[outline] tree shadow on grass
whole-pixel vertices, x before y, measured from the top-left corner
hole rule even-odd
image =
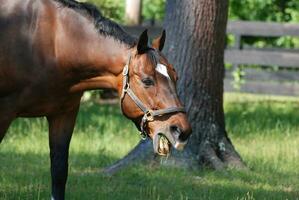
[[[237,175],[233,174],[229,177],[218,174],[211,180],[203,174],[202,178],[196,176],[191,172],[182,172],[178,169],[164,168],[158,168],[150,169],[138,165],[112,177],[106,177],[96,173],[90,173],[85,175],[84,177],[80,176],[81,180],[81,184],[76,185],[71,183],[69,189],[73,191],[78,191],[77,194],[71,193],[70,199],[82,199],[86,193],[93,195],[86,197],[89,199],[117,199],[121,200],[126,199],[210,199],[273,199],[294,199],[298,197],[298,193],[291,191],[276,190],[264,183],[256,182],[252,183],[252,179],[248,178],[247,182],[244,178],[232,177]],[[89,187],[86,192],[86,187],[91,185],[96,185],[96,187]],[[82,182],[85,187],[82,188]]]
[[[224,172],[217,172],[205,171],[197,172],[165,167],[135,165],[111,177],[105,175],[101,173],[101,169],[118,158],[116,158],[103,154],[98,155],[82,153],[73,153],[70,158],[70,164],[69,179],[67,187],[67,199],[114,199],[118,200],[135,199],[220,199],[296,199],[298,196],[298,191],[286,191],[289,189],[277,189],[276,184],[280,177],[286,177],[291,174],[261,174],[254,172],[241,172],[232,171]],[[49,160],[48,155],[40,154],[21,154],[13,153],[8,156],[0,153],[1,168],[0,199],[49,199],[50,189],[50,183]],[[268,180],[274,176],[275,181]]]
[[[50,189],[50,162],[49,155],[43,153],[39,154],[31,153],[20,153],[8,152],[10,153],[0,152],[0,200],[13,199],[49,199]],[[82,153],[71,153],[69,160],[69,179],[73,180],[75,183],[81,184],[80,181],[81,177],[89,176],[90,172],[95,176],[103,176],[101,169],[117,160],[118,158],[101,154],[97,155]],[[85,188],[83,181],[82,183],[83,188]]]

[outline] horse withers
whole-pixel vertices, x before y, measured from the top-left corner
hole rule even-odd
[[[1,142],[11,122],[18,117],[35,117],[46,116],[49,124],[49,139],[51,166],[52,188],[52,199],[64,199],[65,187],[68,169],[68,150],[82,94],[87,90],[106,88],[116,89],[120,95],[122,113],[134,122],[144,137],[153,137],[154,149],[158,154],[164,155],[169,153],[171,145],[178,149],[183,149],[191,132],[190,126],[183,108],[177,96],[175,86],[177,76],[173,67],[161,52],[163,48],[165,39],[165,32],[149,46],[147,32],[143,32],[138,41],[126,33],[115,23],[102,16],[98,10],[90,4],[77,2],[72,0],[0,0],[0,140]]]

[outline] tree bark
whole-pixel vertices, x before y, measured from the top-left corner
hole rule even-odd
[[[226,133],[223,105],[223,89],[224,67],[224,53],[226,34],[226,29],[228,10],[228,0],[191,0],[187,1],[173,0],[168,0],[166,8],[166,13],[165,26],[167,33],[166,47],[165,52],[170,62],[174,64],[179,75],[178,88],[179,95],[186,108],[193,131],[188,148],[197,157],[200,164],[207,164],[216,169],[220,169],[228,164],[236,166],[243,167],[243,162],[231,143]]]
[[[190,121],[192,126],[192,135],[185,151],[181,153],[175,151],[172,157],[168,160],[175,165],[186,166],[190,167],[199,166],[209,166],[215,169],[219,170],[229,166],[241,168],[245,168],[244,163],[232,144],[226,132],[223,104],[224,54],[228,8],[228,0],[190,0],[186,1],[176,0],[168,0],[166,8],[165,28],[167,33],[166,42],[165,53],[170,63],[173,63],[179,76],[179,80],[177,86],[179,97],[184,104]],[[142,151],[138,144],[134,150],[137,151]]]

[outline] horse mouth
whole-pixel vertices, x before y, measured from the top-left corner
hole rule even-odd
[[[162,134],[158,134],[158,143],[156,149],[155,148],[156,153],[162,156],[166,156],[170,153],[171,145],[171,144],[167,138]]]
[[[186,144],[187,144],[187,140],[183,142],[175,138],[174,136],[167,132],[163,133],[158,133],[154,135],[153,142],[154,152],[161,156],[166,156],[170,154],[171,149],[172,145],[175,149],[179,150],[183,150]]]

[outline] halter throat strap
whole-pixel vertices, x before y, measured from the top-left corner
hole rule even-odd
[[[138,98],[130,87],[129,80],[129,68],[131,57],[131,53],[128,58],[127,62],[123,69],[122,76],[123,74],[123,84],[121,97],[120,102],[120,106],[123,113],[123,101],[126,95],[127,94],[140,109],[144,114],[143,115],[141,121],[140,127],[142,139],[147,139],[148,135],[145,129],[148,122],[156,120],[155,119],[155,117],[169,114],[179,112],[184,112],[185,114],[185,109],[182,107],[171,107],[157,110],[153,110],[145,106],[142,101]]]

